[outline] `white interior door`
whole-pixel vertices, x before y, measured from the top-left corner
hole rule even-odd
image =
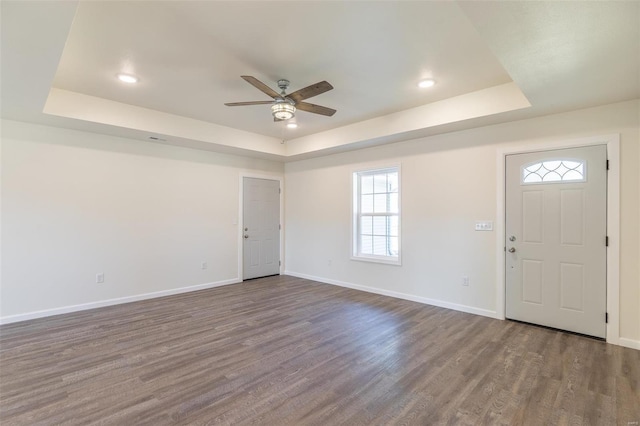
[[[511,155],[506,156],[506,253],[506,317],[513,319],[604,338],[606,330],[605,316],[606,308],[606,146],[596,146]]]
[[[280,250],[280,190],[279,181],[273,180],[244,177],[243,183],[243,280],[279,274],[280,264],[279,254]]]

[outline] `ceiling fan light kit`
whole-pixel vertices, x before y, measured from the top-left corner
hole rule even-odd
[[[296,91],[287,95],[286,90],[289,85],[289,81],[285,79],[278,80],[277,84],[282,93],[278,93],[254,77],[250,76],[240,76],[246,81],[264,93],[273,98],[273,101],[255,101],[243,102],[225,103],[226,106],[243,106],[252,105],[271,104],[271,110],[275,121],[282,121],[289,120],[295,117],[296,110],[300,110],[312,113],[328,116],[335,114],[336,110],[322,106],[304,102],[302,101],[307,99],[333,89],[332,85],[325,81],[320,82]]]
[[[286,99],[284,100],[276,100],[271,107],[272,114],[275,119],[280,120],[287,120],[292,119],[295,115],[296,108],[291,101]]]

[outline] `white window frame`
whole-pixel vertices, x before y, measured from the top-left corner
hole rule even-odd
[[[352,240],[351,260],[353,260],[378,263],[401,266],[402,247],[401,228],[402,230],[401,193],[402,189],[401,176],[402,176],[400,164],[385,165],[387,166],[365,168],[352,171]],[[398,173],[398,212],[393,214],[385,213],[377,213],[372,215],[385,216],[389,216],[393,215],[398,217],[398,256],[390,256],[363,254],[360,251],[360,218],[362,214],[360,210],[360,203],[361,199],[360,188],[360,176],[370,174],[390,172],[391,171]]]

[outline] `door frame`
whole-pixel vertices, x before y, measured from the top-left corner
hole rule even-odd
[[[620,346],[619,327],[620,257],[620,134],[609,134],[598,136],[575,139],[544,141],[531,141],[498,149],[497,162],[497,195],[496,234],[497,284],[496,305],[498,318],[504,320],[506,308],[506,266],[504,249],[505,245],[506,219],[506,171],[505,164],[507,155],[538,152],[558,149],[586,147],[596,145],[606,145],[609,168],[607,176],[607,194],[606,205],[607,215],[606,224],[609,243],[607,249],[606,258],[606,286],[608,322],[606,326],[606,342]]]
[[[240,282],[244,280],[243,256],[244,240],[243,236],[244,234],[243,230],[244,226],[243,222],[244,202],[244,178],[253,178],[278,181],[280,189],[279,206],[279,221],[280,225],[279,236],[279,255],[280,259],[279,272],[282,275],[285,269],[284,262],[284,230],[285,226],[284,221],[284,177],[281,175],[261,174],[248,171],[242,171],[239,175],[239,205],[237,225],[238,235],[237,233],[238,243],[238,278]]]

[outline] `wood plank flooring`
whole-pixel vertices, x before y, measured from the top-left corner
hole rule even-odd
[[[593,339],[513,322],[487,318],[285,276],[278,276],[196,292],[2,326],[0,330],[0,421],[1,425],[103,424],[107,425],[240,424],[281,425],[424,425],[449,424],[472,425],[637,425],[640,420],[640,351],[613,346]]]

